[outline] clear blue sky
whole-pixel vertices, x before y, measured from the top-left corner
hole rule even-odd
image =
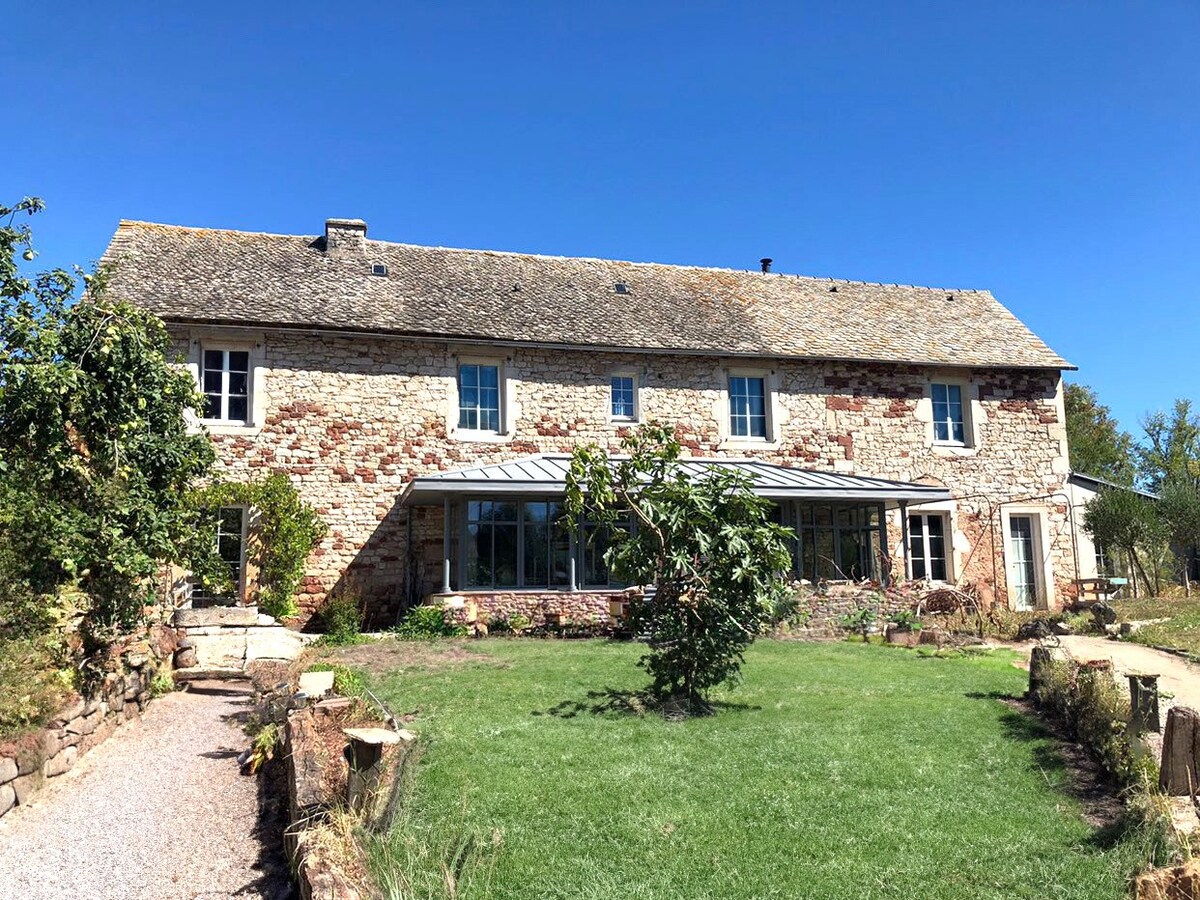
[[[291,233],[318,233],[326,216],[363,217],[373,237],[419,243],[750,268],[769,255],[778,271],[879,281],[990,289],[1053,347],[1082,368],[1075,378],[1095,386],[1128,428],[1178,395],[1200,399],[1200,74],[1200,5],[1194,2],[798,3],[319,3],[14,3],[5,4],[7,142],[0,194],[44,196],[50,209],[36,220],[43,265],[93,260],[101,253],[120,218]]]

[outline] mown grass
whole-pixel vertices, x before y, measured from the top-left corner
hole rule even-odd
[[[1200,658],[1200,595],[1190,598],[1159,598],[1119,601],[1114,604],[1122,621],[1168,618],[1170,621],[1143,626],[1130,638],[1135,642],[1157,646],[1168,646],[1183,650]]]
[[[370,842],[367,864],[381,877],[403,864],[395,847],[451,848],[499,830],[504,839],[458,896],[508,898],[1089,898],[1120,898],[1143,853],[1137,844],[1095,833],[1065,789],[1065,769],[1041,727],[996,698],[1023,692],[1026,677],[1004,656],[976,659],[921,658],[909,651],[862,645],[759,642],[748,655],[742,687],[717,695],[722,707],[717,716],[678,722],[625,712],[624,693],[643,686],[634,644],[499,639],[470,645],[489,660],[375,677],[374,683],[395,710],[420,709],[415,724],[425,746],[403,840]],[[407,873],[415,896],[445,896],[444,873],[434,851],[423,872]]]

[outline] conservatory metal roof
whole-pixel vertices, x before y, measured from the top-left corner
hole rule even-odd
[[[854,475],[808,470],[748,459],[710,458],[680,459],[683,469],[691,478],[702,479],[716,469],[734,469],[749,476],[755,494],[774,500],[797,499],[818,499],[885,503],[942,501],[953,499],[950,491],[943,487]],[[424,475],[413,479],[401,494],[401,503],[418,505],[439,503],[445,498],[470,494],[517,494],[533,496],[556,496],[564,493],[571,460],[570,455],[542,454],[521,459]]]

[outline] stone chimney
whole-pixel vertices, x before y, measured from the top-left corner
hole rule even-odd
[[[358,219],[331,218],[326,220],[325,227],[325,253],[330,254],[337,254],[351,252],[363,252],[365,248],[365,242],[367,227],[365,221]]]

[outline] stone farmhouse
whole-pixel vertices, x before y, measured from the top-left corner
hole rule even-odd
[[[762,270],[745,271],[416,246],[370,239],[361,220],[329,219],[319,236],[288,236],[121,221],[103,260],[114,266],[112,290],[164,318],[208,402],[197,416],[212,437],[224,475],[239,480],[284,471],[330,526],[328,536],[310,559],[300,604],[307,616],[334,592],[355,592],[381,621],[436,594],[466,595],[483,613],[523,611],[528,615],[604,616],[617,586],[603,563],[604,536],[587,522],[560,521],[566,454],[585,441],[616,450],[623,431],[649,419],[671,423],[699,473],[707,463],[741,467],[797,533],[794,575],[808,581],[919,578],[974,587],[985,600],[1023,608],[1054,608],[1073,592],[1077,565],[1066,484],[1069,469],[1061,371],[1072,368],[986,291],[926,288],[801,277]],[[254,539],[253,510],[229,509],[221,517],[220,547],[239,575],[239,601],[253,602],[257,586],[245,559]]]

